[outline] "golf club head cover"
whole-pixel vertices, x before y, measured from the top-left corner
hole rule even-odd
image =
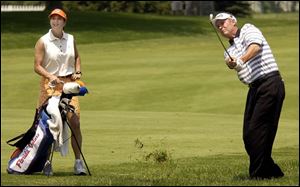
[[[81,86],[78,94],[80,96],[84,96],[87,92],[88,94],[88,92],[87,88],[83,86],[82,88]]]
[[[63,93],[67,94],[71,94],[75,95],[84,96],[87,92],[88,94],[88,91],[83,82],[78,80],[79,81],[65,83],[63,87]]]
[[[80,90],[80,85],[76,82],[68,82],[64,84],[63,89],[63,93],[68,94],[78,94]]]
[[[84,96],[87,92],[88,94],[88,91],[86,87],[84,82],[80,80],[76,80],[76,82],[80,85],[80,89],[78,95],[80,96]]]

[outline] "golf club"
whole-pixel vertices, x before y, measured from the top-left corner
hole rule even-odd
[[[68,119],[67,118],[67,112],[74,112],[74,108],[73,108],[68,105],[70,101],[70,98],[63,98],[60,102],[60,104],[59,104],[62,109],[61,112],[62,120],[65,121],[71,131],[71,133],[75,140],[77,146],[83,159],[85,165],[87,169],[90,176],[91,176],[91,174],[87,164],[84,156],[81,149],[78,141],[72,128],[69,123]]]
[[[74,138],[78,148],[82,157],[86,167],[90,176],[91,176],[91,174],[85,159],[81,149],[79,145],[78,140],[76,138],[72,128],[67,120],[66,121],[66,122],[71,131],[72,135]]]
[[[74,107],[73,107],[68,104],[71,102],[71,98],[75,95],[73,94],[68,94],[63,92],[59,102],[59,109],[61,114],[62,120],[62,121],[66,123],[71,131],[71,137],[73,136],[74,139],[81,155],[85,165],[88,171],[88,173],[91,177],[91,173],[89,169],[84,156],[82,152],[81,148],[73,130],[73,128],[71,127],[67,117],[67,113],[70,112],[74,113],[75,111]],[[52,81],[48,83],[49,87],[53,89],[57,84],[57,82],[53,81]],[[58,83],[65,84],[65,82],[63,81],[61,81]],[[53,153],[52,151],[51,161],[52,163],[52,159]],[[49,159],[48,161],[50,162]],[[51,164],[50,165],[51,167]]]
[[[209,19],[212,26],[217,36],[225,51],[231,60],[233,61],[233,59],[228,52],[223,43],[221,39],[218,34],[217,29],[216,31],[215,25],[214,27],[212,20],[213,22],[213,14],[210,14],[210,15]]]
[[[50,160],[48,157],[48,161],[47,159],[45,166],[44,165],[44,169],[46,169],[47,173],[45,173],[48,177],[54,173],[50,173],[51,170],[52,172],[52,162],[54,150],[54,143],[52,143],[50,150],[51,150],[50,155],[51,153]]]

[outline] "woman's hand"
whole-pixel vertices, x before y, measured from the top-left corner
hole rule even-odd
[[[82,72],[77,72],[73,74],[72,75],[72,79],[75,80],[80,79],[82,74],[80,73]]]
[[[49,79],[49,85],[50,87],[54,87],[58,84],[63,82],[56,76],[54,75],[51,75]]]

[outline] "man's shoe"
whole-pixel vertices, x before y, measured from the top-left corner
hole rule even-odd
[[[82,160],[78,159],[75,160],[74,169],[74,174],[77,175],[86,175],[86,171],[84,167],[83,166]]]
[[[49,160],[47,160],[45,164],[43,169],[43,173],[47,176],[52,176],[53,174],[52,166]]]

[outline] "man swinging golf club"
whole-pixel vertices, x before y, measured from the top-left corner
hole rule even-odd
[[[220,32],[222,36],[229,39],[230,47],[225,50],[224,54],[226,65],[231,69],[235,70],[240,81],[249,86],[249,88],[244,115],[243,134],[244,145],[250,159],[249,173],[251,178],[256,179],[270,178],[275,177],[275,178],[285,176],[279,166],[275,164],[271,156],[273,144],[278,126],[279,119],[285,94],[284,83],[280,75],[277,64],[273,55],[270,47],[262,33],[258,28],[253,25],[248,23],[238,29],[237,20],[231,13],[218,13],[216,17],[210,16],[210,20],[212,24]]]

